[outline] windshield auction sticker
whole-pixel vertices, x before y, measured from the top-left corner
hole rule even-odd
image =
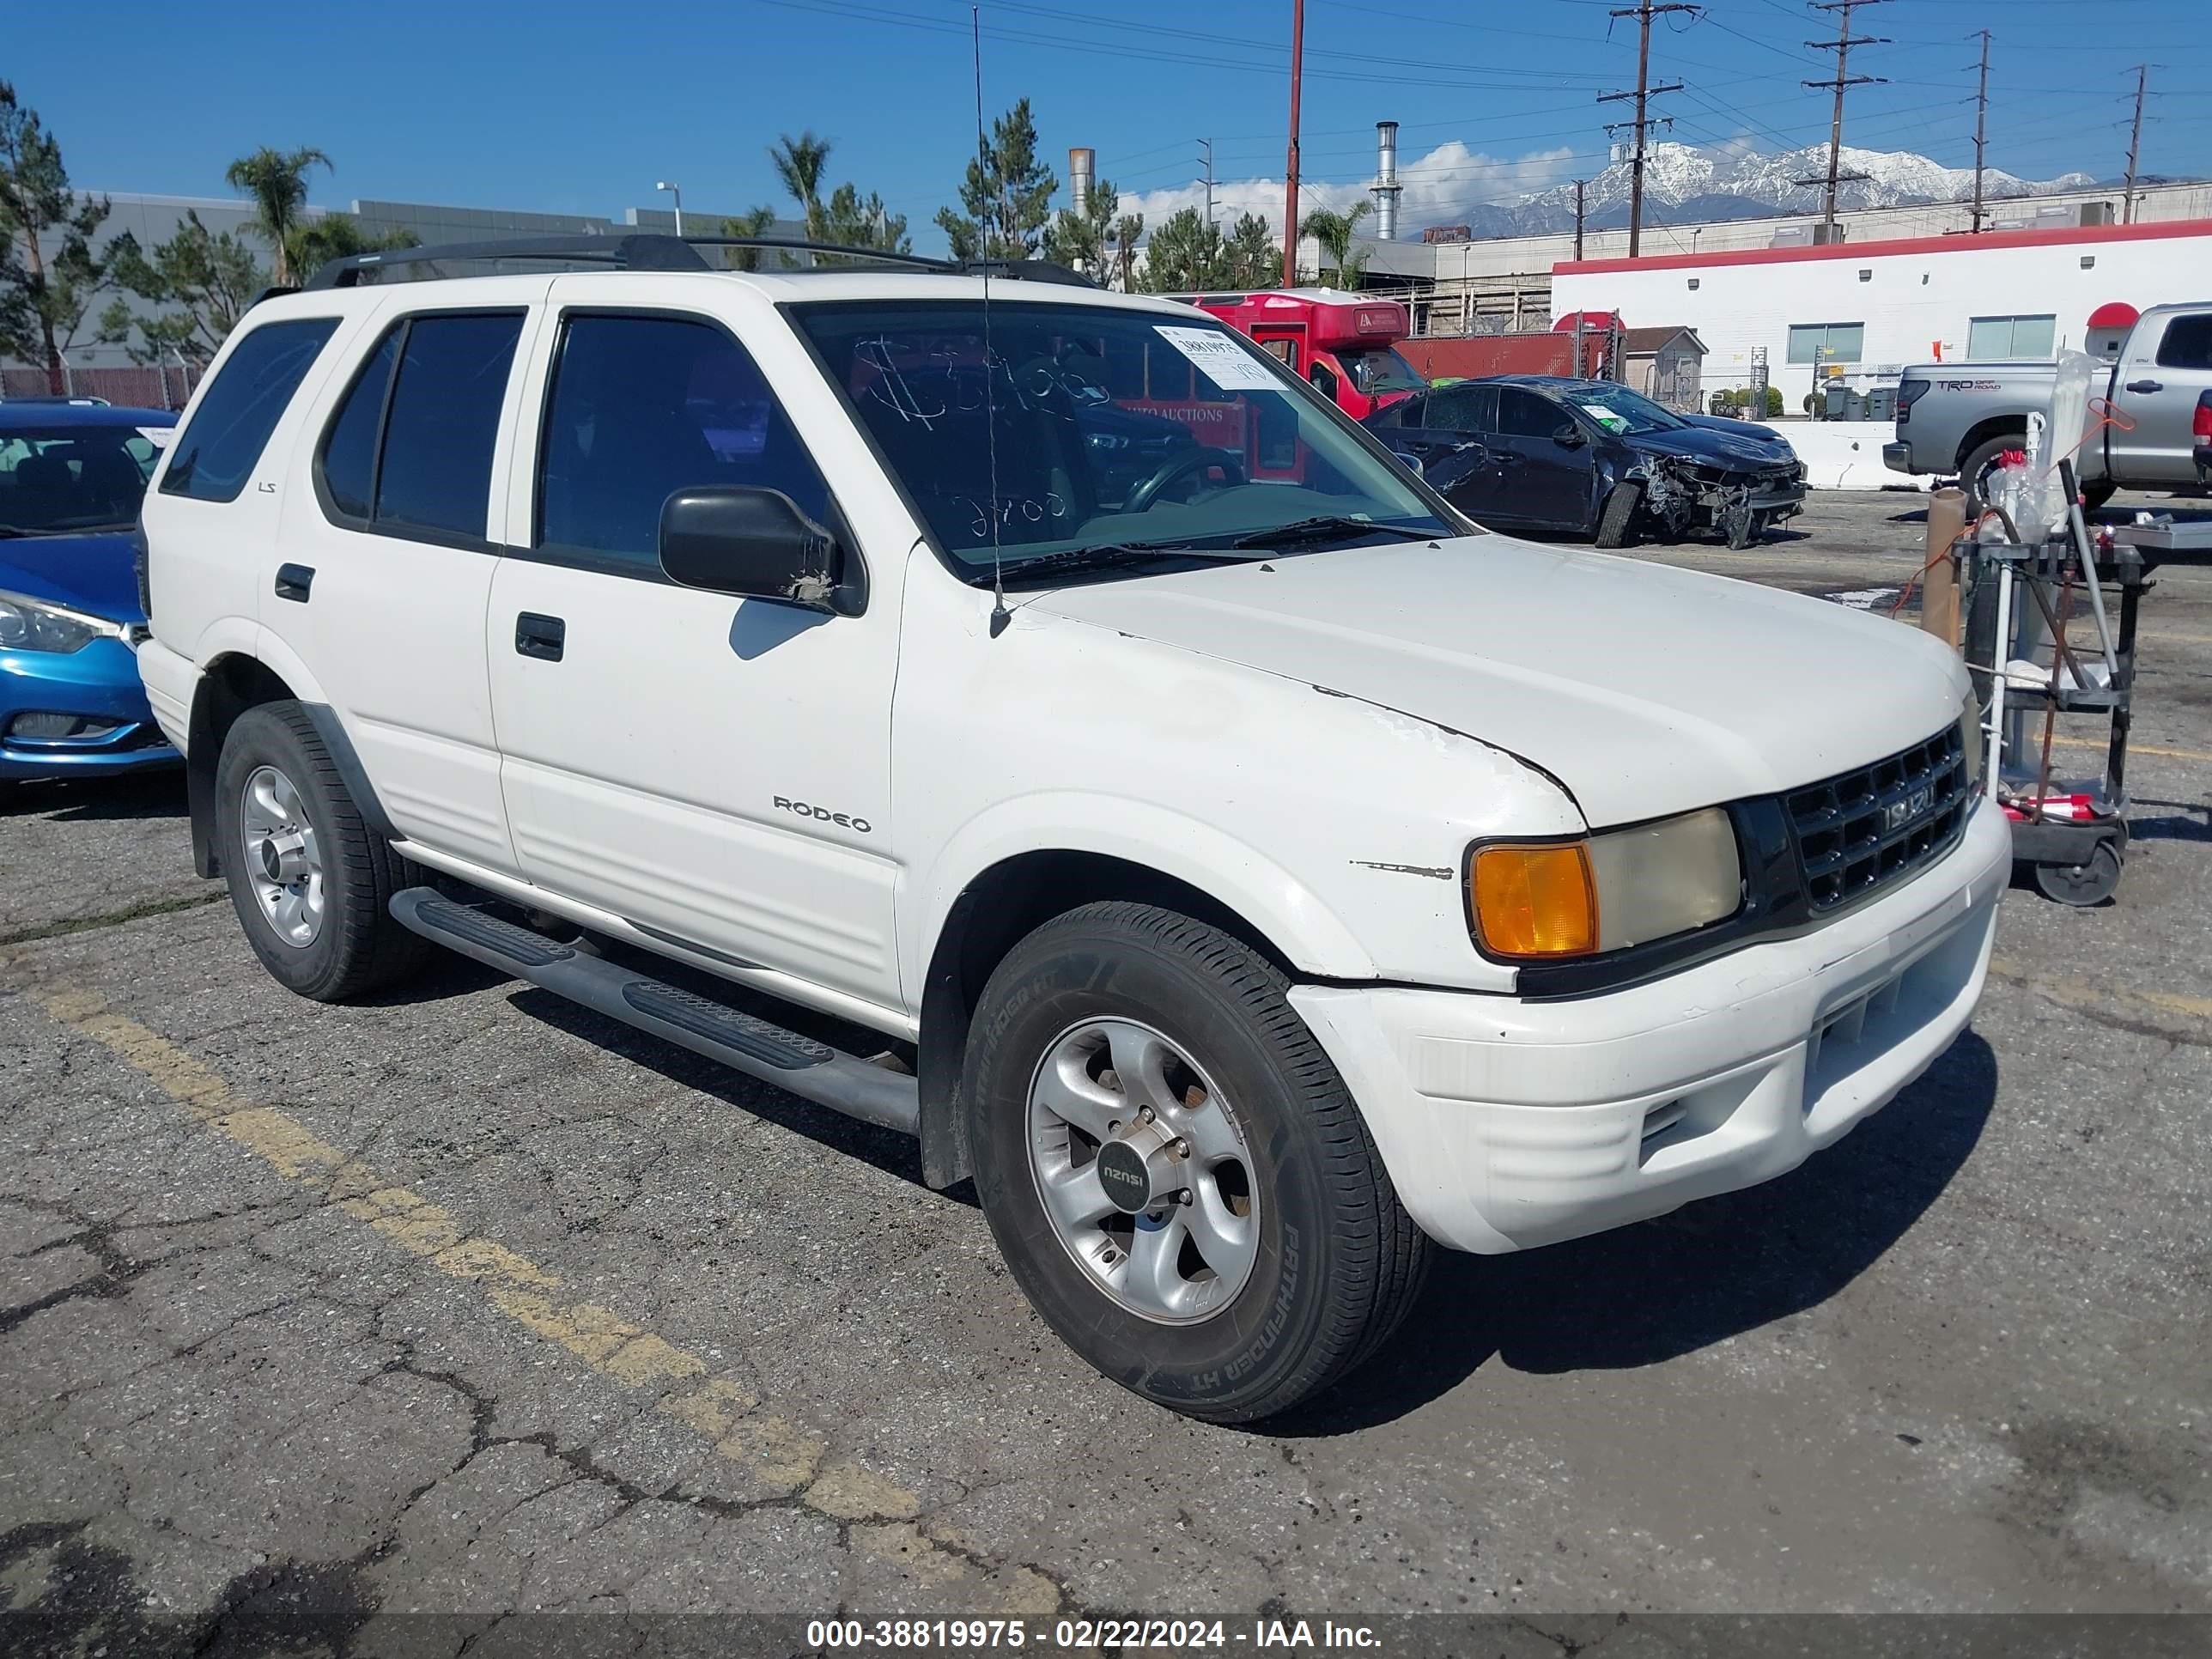
[[[1577,405],[1608,430],[1617,432],[1626,431],[1628,425],[1627,419],[1605,404],[1582,403]]]
[[[1156,324],[1156,331],[1203,373],[1218,387],[1224,391],[1243,390],[1281,391],[1280,385],[1266,366],[1240,348],[1231,336],[1217,329]]]

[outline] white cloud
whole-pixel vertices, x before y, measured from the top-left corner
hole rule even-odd
[[[1566,147],[1533,151],[1512,159],[1476,151],[1454,139],[1400,165],[1401,235],[1416,239],[1424,226],[1455,222],[1468,204],[1514,199],[1547,188],[1571,177],[1575,151]],[[1243,212],[1259,212],[1279,238],[1285,205],[1283,180],[1276,176],[1216,181],[1213,191],[1215,216],[1224,230]],[[1183,208],[1204,209],[1206,193],[1203,185],[1190,185],[1144,192],[1123,192],[1122,210],[1142,212],[1148,231]],[[1300,215],[1321,207],[1343,212],[1359,201],[1370,200],[1368,180],[1338,182],[1306,179],[1300,186]]]

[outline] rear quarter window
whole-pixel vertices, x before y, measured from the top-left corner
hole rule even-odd
[[[162,494],[219,502],[234,501],[242,491],[276,427],[307,371],[337,326],[337,319],[304,319],[266,323],[251,330],[231,351],[174,444],[159,488]]]

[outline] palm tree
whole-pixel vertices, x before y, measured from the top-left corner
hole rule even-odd
[[[825,222],[819,189],[832,146],[831,141],[817,137],[809,129],[795,138],[786,133],[769,152],[770,161],[787,191],[801,207],[808,240],[822,240]]]
[[[1116,219],[1108,234],[1115,249],[1115,261],[1119,287],[1125,292],[1132,289],[1133,283],[1133,263],[1136,244],[1144,231],[1145,222],[1142,214],[1124,214]]]
[[[1356,203],[1348,212],[1340,213],[1328,210],[1316,210],[1305,217],[1300,225],[1301,234],[1314,238],[1343,286],[1357,289],[1365,258],[1354,258],[1352,249],[1357,227],[1362,218],[1375,210],[1372,201],[1364,200]]]
[[[279,287],[290,284],[293,273],[292,242],[301,223],[307,197],[306,173],[317,164],[334,172],[334,166],[325,153],[310,146],[283,154],[267,147],[231,163],[226,172],[228,184],[254,198],[254,227],[271,247],[274,258],[274,281]]]

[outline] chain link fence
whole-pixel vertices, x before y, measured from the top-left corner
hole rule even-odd
[[[60,397],[97,399],[116,405],[181,410],[204,372],[204,365],[172,363],[158,365],[97,368],[64,368],[61,391],[57,394],[47,370],[42,368],[13,367],[0,369],[0,401]]]

